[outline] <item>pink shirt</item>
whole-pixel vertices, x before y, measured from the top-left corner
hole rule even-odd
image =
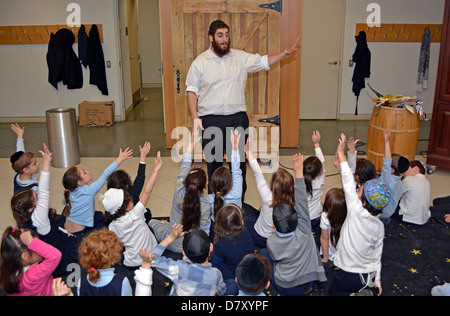
[[[61,252],[52,246],[36,238],[34,238],[28,248],[29,250],[37,253],[43,258],[42,262],[30,266],[22,275],[19,287],[19,292],[9,296],[53,296],[52,287],[53,278],[52,274],[57,267],[61,259]]]

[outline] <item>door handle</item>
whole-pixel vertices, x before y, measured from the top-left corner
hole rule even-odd
[[[338,61],[332,61],[334,62],[329,62],[329,65],[338,65]]]

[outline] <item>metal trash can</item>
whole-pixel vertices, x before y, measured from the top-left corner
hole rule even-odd
[[[68,168],[80,164],[80,160],[77,125],[76,120],[76,111],[72,108],[57,108],[46,111],[46,116],[48,136],[48,142],[49,150],[53,153],[52,166],[56,168]]]

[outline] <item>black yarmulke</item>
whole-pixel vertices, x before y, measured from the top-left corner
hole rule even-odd
[[[275,226],[277,232],[284,234],[290,233],[296,230],[298,222],[298,216],[295,210],[290,204],[281,203],[276,205],[273,209],[273,222]]]
[[[261,285],[265,278],[266,274],[266,267],[264,263],[261,259],[256,256],[250,256],[245,257],[239,264],[236,269],[236,276],[239,286],[249,289],[257,287]]]
[[[10,162],[13,164],[21,158],[21,157],[24,153],[23,151],[19,151],[15,153],[10,157]]]
[[[398,161],[398,170],[401,174],[402,173],[406,172],[409,168],[409,160],[406,158],[402,156],[401,155]]]

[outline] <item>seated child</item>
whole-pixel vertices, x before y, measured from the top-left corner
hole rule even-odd
[[[155,258],[151,266],[157,270],[173,282],[170,295],[179,296],[210,296],[223,295],[227,287],[223,281],[221,272],[216,268],[212,267],[208,260],[213,250],[213,244],[210,242],[209,237],[203,230],[197,229],[193,229],[184,234],[182,225],[174,225],[169,236],[153,249]],[[180,260],[176,261],[170,258],[167,258],[162,255],[170,243],[178,239],[182,235],[184,235],[183,244],[183,253],[191,262]]]
[[[251,149],[249,136],[245,149],[247,158],[250,166],[253,170],[257,187],[262,204],[259,210],[245,203],[243,206],[246,212],[245,224],[247,229],[251,235],[254,243],[256,247],[263,248],[267,248],[267,238],[275,232],[273,225],[273,206],[283,202],[295,206],[294,181],[293,176],[287,171],[281,168],[272,174],[269,186],[259,164]]]
[[[38,182],[34,175],[39,172],[39,165],[34,154],[29,152],[25,152],[24,140],[23,135],[24,137],[25,127],[21,128],[16,122],[15,124],[11,124],[11,129],[15,132],[17,136],[16,147],[16,152],[11,156],[10,160],[12,167],[15,172],[14,177],[14,193],[18,192],[25,189],[32,189],[38,194]]]
[[[245,256],[239,264],[236,269],[236,278],[235,278],[240,290],[238,296],[266,296],[263,291],[269,288],[270,285],[271,269],[269,261],[264,256],[257,254],[250,254]]]
[[[245,227],[243,212],[240,208],[233,204],[223,206],[216,214],[214,249],[214,253],[211,262],[212,266],[218,268],[221,272],[224,280],[227,286],[227,290],[224,296],[233,295],[237,295],[239,290],[235,280],[237,266],[245,256],[254,252],[254,246],[252,238],[250,234]]]
[[[122,170],[118,170],[110,175],[107,181],[107,188],[108,190],[112,188],[121,189],[129,191],[135,205],[139,202],[141,193],[145,183],[146,174],[146,158],[151,149],[151,145],[148,141],[143,146],[139,146],[140,150],[140,161],[138,167],[137,175],[133,183],[130,176],[126,171]],[[145,215],[147,224],[151,220],[152,216],[151,212],[148,208]]]
[[[325,160],[320,145],[321,136],[319,131],[313,131],[312,139],[315,150],[315,155],[307,158],[303,164],[303,173],[305,181],[308,201],[308,207],[310,214],[312,230],[316,241],[316,245],[320,248],[320,237],[321,233],[320,224],[321,215],[323,207],[321,201],[325,180]]]
[[[383,208],[383,212],[380,216],[380,220],[385,224],[390,224],[390,217],[394,214],[400,200],[402,192],[402,174],[409,169],[409,160],[406,158],[397,154],[391,154],[390,141],[390,131],[386,131],[388,132],[384,132],[385,142],[385,156],[383,159],[383,164],[382,169],[381,180],[390,188],[391,198],[387,206]]]
[[[384,226],[378,217],[384,207],[388,204],[390,196],[389,189],[381,180],[374,179],[366,182],[357,190],[355,190],[356,184],[344,152],[346,139],[342,133],[337,151],[337,156],[340,162],[341,177],[347,206],[347,217],[341,230],[339,242],[333,263],[340,269],[335,272],[334,277],[329,289],[329,296],[348,296],[353,293],[362,291],[374,284],[379,290],[378,295],[382,294],[381,279],[381,260],[384,236]]]
[[[80,167],[71,167],[64,174],[62,182],[65,189],[63,202],[66,206],[62,214],[66,217],[64,228],[71,233],[76,233],[84,230],[86,227],[91,228],[95,227],[100,228],[104,225],[103,214],[97,213],[103,220],[99,220],[97,224],[94,219],[96,214],[94,199],[96,195],[104,185],[109,177],[120,165],[124,161],[132,157],[132,151],[128,148],[124,151],[120,150],[118,157],[103,173],[97,181],[89,185],[92,180],[92,176],[90,172]]]
[[[34,232],[8,227],[3,234],[1,242],[1,251],[0,286],[5,293],[10,296],[52,296],[53,273],[57,267],[61,259],[61,252],[50,245],[38,239]]]
[[[162,166],[162,160],[159,152],[158,152],[153,172],[140,197],[140,201],[134,206],[132,198],[127,190],[117,189],[111,188],[103,195],[102,202],[106,212],[106,221],[111,221],[108,228],[115,233],[122,242],[125,248],[124,259],[124,266],[131,268],[138,268],[142,263],[142,259],[139,255],[139,250],[143,248],[152,249],[157,245],[157,241],[154,235],[145,221],[146,205],[156,182],[158,174]]]
[[[199,228],[209,235],[211,226],[211,212],[212,204],[209,203],[204,195],[207,182],[207,177],[205,171],[201,168],[191,168],[193,158],[194,146],[197,139],[193,136],[181,163],[179,171],[176,180],[169,222],[152,219],[149,224],[155,233],[157,240],[162,242],[170,233],[174,224],[182,225],[186,231],[195,228]],[[183,239],[183,234],[178,239],[174,241],[167,246],[170,251],[177,253],[182,253],[183,249],[182,243]]]
[[[116,275],[113,266],[121,260],[123,246],[119,239],[115,233],[104,228],[92,232],[84,238],[79,248],[79,252],[80,264],[84,271],[81,275],[77,289],[77,296],[132,296],[132,289],[127,277]]]
[[[320,224],[322,230],[320,239],[322,250],[322,262],[326,264],[329,260],[333,261],[343,225],[347,215],[347,209],[344,191],[338,188],[333,188],[328,191],[325,197]]]
[[[267,256],[272,266],[272,278],[271,282],[280,294],[294,296],[302,296],[306,295],[312,291],[315,281],[325,282],[327,280],[315,242],[314,238],[311,231],[311,225],[307,201],[307,196],[305,182],[303,176],[303,155],[298,154],[294,156],[295,188],[295,208],[291,205],[282,203],[275,206],[273,212],[273,222],[277,233],[270,236],[267,241],[267,249],[261,250],[260,254]]]
[[[409,165],[409,169],[403,174],[404,178],[402,182],[402,196],[397,208],[395,215],[396,218],[408,223],[419,225],[423,225],[427,222],[431,215],[430,209],[431,197],[431,186],[425,175],[425,169],[422,163],[416,160],[412,160]]]

